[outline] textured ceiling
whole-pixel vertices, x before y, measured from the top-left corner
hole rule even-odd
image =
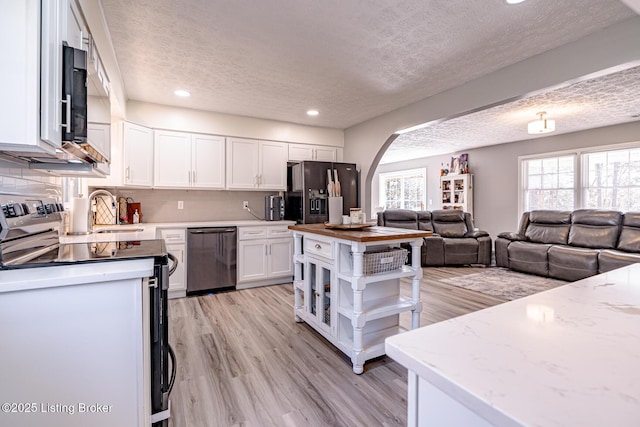
[[[383,156],[380,163],[387,163],[456,152],[489,145],[536,138],[640,120],[640,67],[635,67],[595,79],[582,81],[559,89],[437,123],[427,127],[402,134],[395,139]],[[556,120],[556,131],[550,134],[532,135],[527,134],[527,123],[537,119],[537,112],[547,111],[547,118]]]
[[[508,5],[502,0],[469,1],[401,0],[248,0],[244,1],[200,0],[101,0],[129,99],[211,111],[343,129],[456,86],[532,56],[567,43],[633,16],[633,12],[618,0],[572,0],[554,1],[532,0],[516,5]],[[177,87],[192,91],[191,99],[178,99],[172,94]],[[311,119],[305,113],[308,108],[318,108],[320,115]]]

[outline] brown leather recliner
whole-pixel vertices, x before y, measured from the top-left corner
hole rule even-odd
[[[492,243],[491,238],[486,231],[476,230],[470,214],[459,210],[416,211],[397,209],[393,209],[378,213],[378,225],[389,227],[413,229],[433,231],[435,235],[424,238],[424,244],[421,248],[421,261],[423,266],[468,265],[473,264],[491,265]]]

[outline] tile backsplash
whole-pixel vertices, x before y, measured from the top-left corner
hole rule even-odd
[[[62,202],[62,178],[50,175],[36,170],[32,170],[19,164],[0,159],[0,193],[41,196],[52,196],[57,198]]]
[[[257,219],[241,207],[243,201],[248,201],[251,211],[261,218],[264,217],[265,196],[277,194],[276,192],[228,191],[182,190],[157,190],[115,189],[111,188],[111,192],[118,197],[128,197],[141,204],[142,216],[142,222],[177,222],[227,220],[246,220]],[[183,209],[178,209],[178,201],[183,201]]]

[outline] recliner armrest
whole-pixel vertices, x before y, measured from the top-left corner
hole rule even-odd
[[[466,233],[464,236],[466,238],[477,238],[482,237],[489,236],[489,233],[483,230],[476,230],[478,229],[471,231]]]
[[[503,232],[498,235],[498,238],[502,238],[513,241],[525,241],[527,240],[525,236],[514,232]]]

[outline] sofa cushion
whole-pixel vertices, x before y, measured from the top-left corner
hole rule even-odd
[[[434,232],[444,237],[456,237],[463,238],[468,231],[465,219],[465,212],[458,210],[437,210],[432,212],[432,217]]]
[[[623,215],[623,226],[618,241],[617,248],[624,251],[640,253],[640,212],[628,212]]]
[[[383,218],[382,222],[385,227],[389,227],[411,229],[418,229],[417,215],[416,211],[409,210],[403,209],[394,209],[385,211],[379,214]]]
[[[589,248],[602,248],[602,249],[615,248],[618,238],[620,224],[622,221],[622,213],[617,211],[612,211],[589,209],[581,209],[573,212],[572,217],[572,223],[568,239],[568,245]]]
[[[537,243],[550,244],[566,244],[569,234],[571,218],[571,212],[565,211],[538,210],[540,211],[531,211],[529,215],[529,223],[526,229],[525,235],[528,241]]]
[[[598,257],[599,251],[595,249],[590,249],[567,246],[561,246],[557,245],[550,248],[548,252],[549,272],[549,276],[569,281],[576,281],[594,275],[598,273]]]
[[[479,244],[477,239],[473,238],[445,238],[443,239],[444,245],[444,254],[445,264],[450,265],[455,265],[474,264],[478,262],[478,256]]]
[[[432,218],[431,212],[429,211],[418,211],[417,214],[418,229],[424,231],[433,231]]]
[[[598,265],[599,273],[603,273],[635,263],[640,262],[640,254],[634,254],[613,250],[603,250],[599,252]]]
[[[444,246],[443,237],[436,235],[432,236],[426,237],[424,239],[424,243],[422,247],[422,265],[426,266],[445,265],[444,252]]]
[[[507,248],[509,260],[509,268],[518,271],[535,274],[542,276],[548,276],[548,258],[547,253],[551,245],[547,244],[533,243],[527,242],[516,241],[509,244]]]

